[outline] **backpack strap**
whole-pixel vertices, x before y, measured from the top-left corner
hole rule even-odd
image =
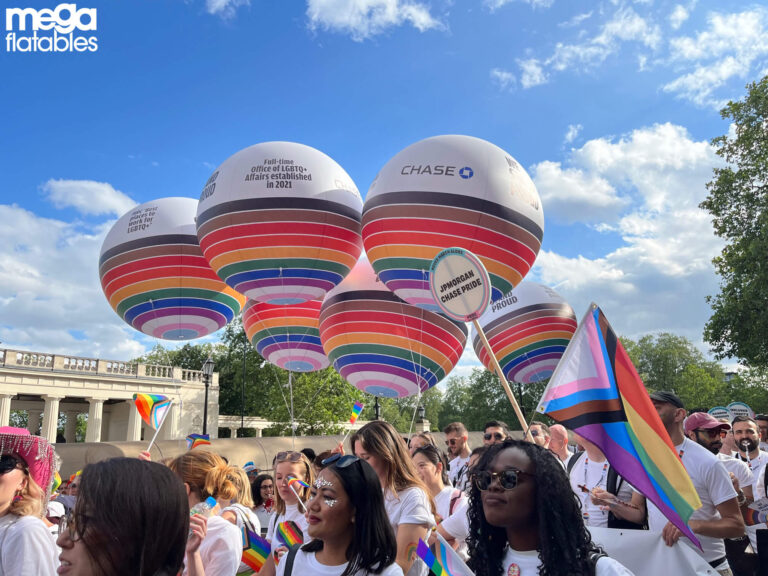
[[[301,546],[301,544],[296,544],[290,548],[284,559],[286,563],[285,565],[284,576],[292,576],[293,567],[297,553]]]
[[[586,452],[582,451],[583,452],[578,452],[573,455],[569,460],[566,466],[567,471],[569,476],[570,476],[571,471],[584,454]]]
[[[456,505],[460,499],[462,492],[458,489],[454,489],[450,502],[449,507],[449,515],[453,515]]]
[[[588,556],[588,560],[590,567],[590,576],[596,576],[596,570],[597,564],[600,558],[607,557],[609,556],[603,552],[591,551]]]

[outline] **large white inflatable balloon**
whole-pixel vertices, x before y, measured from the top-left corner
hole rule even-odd
[[[355,264],[362,250],[360,235],[362,200],[355,184],[339,164],[323,153],[306,145],[289,142],[268,142],[251,146],[236,153],[222,163],[212,174],[201,193],[197,215],[197,232],[203,253],[213,269],[229,286],[253,300],[271,304],[291,304],[320,299],[343,279]]]

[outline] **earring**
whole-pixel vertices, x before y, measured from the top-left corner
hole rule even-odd
[[[15,494],[13,500],[14,503],[19,501],[22,500],[23,496],[22,491],[21,489],[18,489]]]

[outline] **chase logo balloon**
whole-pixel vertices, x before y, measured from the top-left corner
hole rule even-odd
[[[215,274],[203,256],[198,245],[194,219],[198,201],[187,198],[164,198],[137,206],[118,220],[107,235],[102,246],[99,264],[99,272],[102,288],[111,306],[122,319],[137,330],[154,337],[171,340],[188,340],[208,335],[222,328],[238,314],[245,303],[245,298],[225,285]]]
[[[467,332],[464,324],[452,321],[443,316],[409,304],[400,299],[378,281],[368,261],[362,258],[346,279],[326,296],[320,312],[320,337],[325,351],[337,372],[349,382],[362,391],[382,397],[404,397],[424,391],[435,385],[451,371],[459,360],[466,342]]]
[[[507,380],[525,384],[536,382],[549,378],[560,360],[577,327],[577,319],[572,309],[564,299],[552,289],[532,282],[523,282],[503,298],[493,303],[478,322],[482,328]],[[473,345],[478,357],[488,370],[493,370],[491,361],[479,335],[473,334]]]
[[[432,137],[409,146],[392,158],[381,170],[369,189],[363,211],[362,237],[367,256],[379,277],[397,296],[410,303],[431,310],[439,310],[430,290],[429,269],[432,259],[444,248],[457,247],[471,251],[481,260],[491,277],[492,300],[497,300],[521,282],[533,264],[542,243],[544,220],[538,192],[525,170],[502,149],[484,140],[467,136],[453,135]]]
[[[269,142],[255,145],[238,152],[226,160],[209,179],[200,196],[197,215],[197,233],[203,253],[213,269],[229,286],[253,300],[274,304],[291,304],[320,299],[343,279],[356,262],[362,250],[360,235],[362,200],[354,182],[334,160],[314,148],[292,142]]]

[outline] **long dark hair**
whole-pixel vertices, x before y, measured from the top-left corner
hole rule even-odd
[[[415,450],[413,454],[413,457],[420,454],[423,456],[436,467],[438,464],[442,464],[441,479],[444,485],[449,486],[450,482],[448,474],[448,468],[449,466],[446,457],[443,452],[438,449],[435,445],[428,444]]]
[[[563,467],[553,454],[546,449],[535,444],[506,438],[502,443],[489,446],[472,472],[489,469],[493,461],[501,451],[516,447],[525,453],[532,462],[535,486],[535,506],[538,516],[538,553],[541,564],[539,571],[540,576],[587,576],[592,572],[588,559],[589,553],[601,551],[592,541],[590,534],[584,525],[579,502],[571,487],[570,482]],[[480,491],[473,482],[470,490],[468,547],[470,558],[469,566],[476,573],[485,576],[501,576],[503,572],[502,562],[507,541],[506,529],[490,525],[485,518]]]
[[[356,458],[353,462],[345,461],[346,466],[339,467],[334,463],[324,469],[330,471],[338,477],[355,511],[355,524],[349,528],[353,536],[346,553],[348,564],[341,576],[351,576],[359,571],[366,573],[379,574],[387,567],[394,563],[397,555],[397,542],[385,508],[382,488],[377,475],[368,463]],[[303,546],[302,550],[309,552],[316,552],[323,549],[323,541],[315,539]]]
[[[89,464],[83,469],[80,489],[74,510],[74,524],[90,556],[103,574],[122,576],[176,576],[182,567],[189,528],[189,505],[184,484],[171,470],[161,464],[130,458],[116,458]]]
[[[254,504],[254,508],[264,504],[265,502],[261,495],[261,486],[263,482],[269,479],[273,481],[273,490],[275,489],[274,484],[274,480],[271,475],[266,473],[264,474],[260,474],[256,477],[251,485],[251,489],[252,497]]]

